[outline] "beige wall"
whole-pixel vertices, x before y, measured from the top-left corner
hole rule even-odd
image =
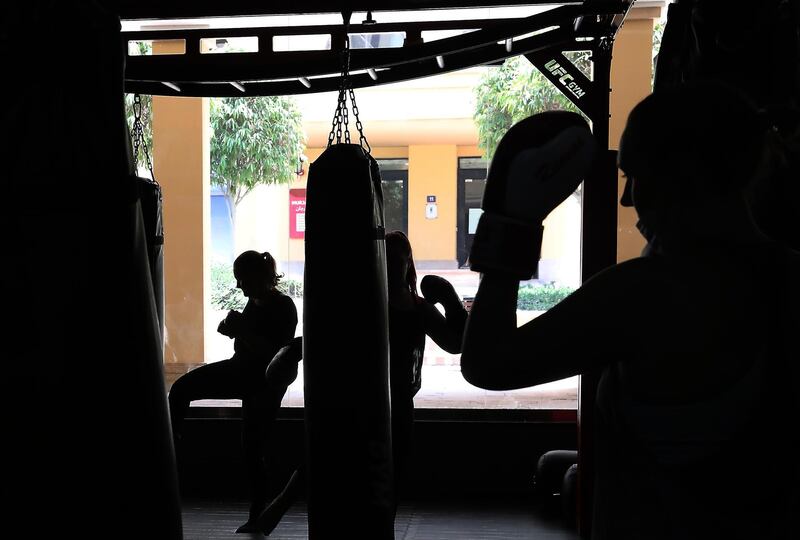
[[[166,336],[164,357],[166,363],[197,363],[205,361],[207,328],[206,307],[210,302],[209,266],[210,240],[210,164],[209,111],[208,100],[203,98],[162,97],[154,96],[153,101],[153,155],[155,176],[162,185],[165,238],[164,251]],[[185,54],[185,42],[181,40],[162,40],[153,42],[153,54]]]
[[[610,114],[611,112],[609,135],[611,148],[616,150],[630,110],[642,99],[651,93],[653,17],[660,15],[658,9],[633,13],[644,18],[629,17],[619,31],[613,50],[611,77]],[[634,209],[618,206],[617,257],[618,262],[639,256],[645,243],[635,226],[637,219]],[[618,192],[621,197],[624,182],[620,175],[618,182],[619,187]]]
[[[408,151],[409,155],[408,188],[408,223],[409,237],[414,248],[415,261],[431,260],[444,261],[456,261],[456,249],[457,165],[457,145],[438,145],[410,145]],[[425,219],[426,195],[435,195],[438,208],[438,217],[434,219]]]
[[[289,186],[285,184],[276,185],[261,185],[254,188],[237,206],[234,241],[234,253],[237,255],[247,250],[254,250],[260,252],[269,251],[278,261],[287,260],[289,248],[288,228],[289,216],[288,206],[289,192]]]
[[[209,302],[208,256],[210,252],[209,131],[209,115],[208,100],[203,98],[153,97],[153,146],[155,174],[163,189],[165,242],[164,249],[165,273],[165,299],[166,327],[165,362],[199,363],[205,360],[205,309]]]

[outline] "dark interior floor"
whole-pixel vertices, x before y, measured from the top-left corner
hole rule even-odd
[[[526,500],[504,500],[475,498],[461,501],[422,501],[403,505],[399,508],[395,524],[395,540],[517,540],[526,539],[549,540],[578,540],[578,535],[557,517],[550,517]],[[197,499],[186,501],[183,506],[184,539],[192,540],[266,538],[262,535],[234,534],[235,529],[245,521],[247,513],[247,502]],[[269,538],[274,540],[307,539],[306,506],[300,501],[293,506]]]

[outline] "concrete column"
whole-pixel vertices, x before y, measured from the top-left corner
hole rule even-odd
[[[609,132],[611,149],[618,149],[619,141],[629,113],[636,104],[651,93],[652,63],[652,46],[654,19],[661,16],[661,7],[643,9],[633,9],[626,19],[615,40],[611,68],[610,121]],[[634,209],[619,206],[618,211],[617,258],[618,262],[639,256],[645,243],[635,226],[637,219]],[[618,192],[621,197],[624,181],[620,175]]]
[[[165,363],[200,363],[206,360],[205,308],[210,304],[209,256],[210,252],[210,171],[209,104],[207,98],[153,97],[153,151],[155,175],[162,187],[165,237],[164,253],[165,267],[165,306],[166,322]],[[153,54],[169,54],[175,46],[183,47],[183,43],[155,42]]]
[[[409,145],[408,150],[409,163],[408,180],[408,231],[414,254],[415,263],[426,261],[446,267],[456,267],[456,233],[458,149],[456,145],[437,144],[433,145]],[[438,216],[434,219],[426,219],[426,202],[429,195],[435,196]]]

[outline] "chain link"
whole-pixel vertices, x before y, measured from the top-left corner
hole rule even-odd
[[[142,120],[142,104],[141,97],[137,92],[134,96],[133,105],[134,119],[131,131],[131,136],[133,143],[133,156],[134,164],[138,165],[139,150],[141,149],[148,169],[154,182],[156,182],[149,150],[145,139],[144,128],[144,124]]]
[[[342,52],[342,66],[343,64],[341,90],[342,94],[342,118],[344,135],[346,144],[350,144],[349,117],[349,113],[347,103],[347,90],[350,85],[349,76],[350,59],[349,36],[346,32],[345,35],[345,39],[344,48]]]
[[[363,132],[363,126],[360,120],[359,116],[358,107],[356,103],[354,91],[352,87],[349,90],[350,99],[352,103],[353,110],[353,114],[356,120],[356,125],[359,135],[359,144],[366,149],[368,153],[371,153],[371,147],[368,142]]]

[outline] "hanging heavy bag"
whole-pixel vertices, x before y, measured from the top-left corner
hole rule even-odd
[[[387,296],[382,189],[378,166],[364,137],[352,88],[349,93],[360,136],[360,144],[350,144],[347,105],[347,63],[345,59],[338,104],[326,150],[311,164],[308,175],[305,244],[304,304],[304,333],[303,348],[307,450],[309,538],[394,538],[394,514],[389,402]],[[343,291],[346,285],[353,286],[351,291]]]
[[[149,152],[144,135],[143,123],[141,119],[142,111],[141,95],[135,94],[133,103],[134,115],[134,120],[131,133],[133,144],[133,159],[134,167],[138,160],[139,152],[141,151],[151,175],[151,179],[135,176],[135,181],[138,188],[140,204],[142,212],[146,238],[148,260],[161,336],[163,348],[165,319],[164,310],[164,272],[163,249],[164,240],[163,219],[163,203],[161,187],[156,181]]]

